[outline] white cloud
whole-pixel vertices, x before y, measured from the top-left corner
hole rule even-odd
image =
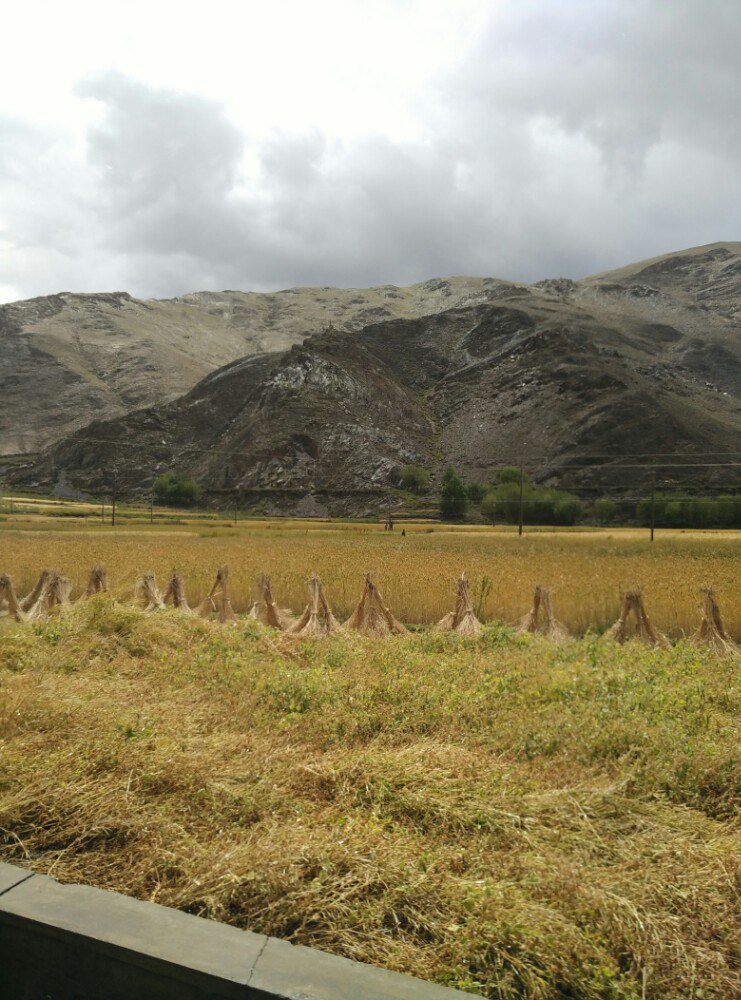
[[[13,49],[0,74],[0,192],[0,299],[59,291],[127,288],[137,295],[170,295],[201,288],[275,288],[298,284],[400,283],[457,272],[526,279],[562,274],[577,276],[664,251],[739,235],[741,120],[734,112],[741,81],[738,63],[739,21],[735,0],[670,4],[657,0],[507,0],[494,4],[469,0],[231,3],[217,1],[208,8],[177,4],[33,4],[13,15],[27,29],[43,7],[48,29]],[[2,75],[15,80],[11,103]]]

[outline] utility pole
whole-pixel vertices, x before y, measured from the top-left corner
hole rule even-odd
[[[150,524],[154,523],[153,522],[153,518],[154,496],[154,492],[152,491],[150,498]]]
[[[523,531],[524,498],[524,470],[522,456],[520,462],[519,498],[518,532],[518,536],[522,537]]]
[[[650,540],[653,544],[655,529],[655,498],[656,476],[655,468],[652,473],[651,490],[650,521]]]
[[[116,522],[116,512],[117,490],[117,466],[114,460],[113,468],[112,487],[111,520],[111,526],[114,527]]]

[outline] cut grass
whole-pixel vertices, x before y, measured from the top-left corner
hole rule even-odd
[[[99,596],[42,624],[0,627],[0,822],[3,857],[65,880],[92,883],[496,998],[728,998],[741,987],[733,968],[736,764],[734,760],[735,665],[685,643],[655,652],[630,643],[622,648],[592,636],[561,647],[490,624],[475,641],[427,632],[380,642],[349,635],[290,646],[291,656],[268,644],[263,628],[250,620],[226,629],[170,611],[149,615]]]

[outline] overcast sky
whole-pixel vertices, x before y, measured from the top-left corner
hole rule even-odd
[[[401,284],[451,274],[489,275],[520,280],[583,275],[686,246],[741,238],[741,0],[208,0],[125,0],[27,0],[4,9],[0,81],[0,302],[60,291],[127,290],[138,296],[170,296],[200,289],[274,289],[297,285]]]

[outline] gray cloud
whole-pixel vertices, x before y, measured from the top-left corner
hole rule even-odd
[[[157,90],[113,72],[83,81],[79,93],[102,104],[102,118],[88,133],[84,164],[77,163],[62,136],[15,121],[0,121],[0,238],[12,244],[2,255],[0,281],[30,295],[59,290],[125,287],[139,295],[170,295],[200,288],[275,288],[298,284],[405,283],[441,274],[486,274],[526,280],[561,274],[577,276],[671,249],[740,236],[741,208],[738,160],[741,149],[739,42],[741,34],[736,0],[671,4],[658,0],[520,2],[493,8],[492,18],[463,65],[439,80],[418,112],[423,137],[403,144],[378,135],[343,144],[321,133],[276,135],[259,143],[241,132],[218,103],[198,95]]]

